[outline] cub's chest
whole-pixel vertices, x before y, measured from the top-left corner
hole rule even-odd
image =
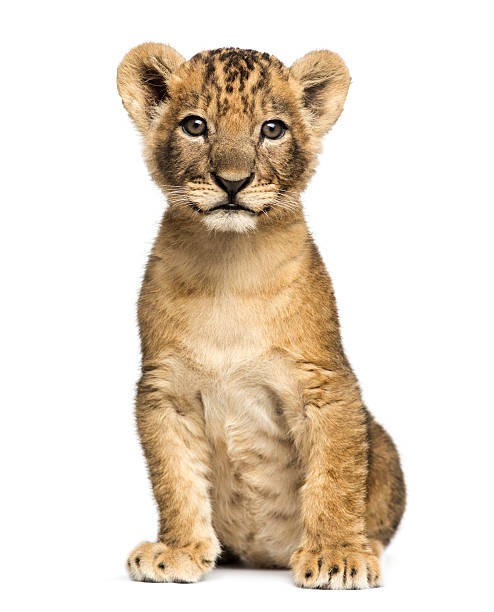
[[[184,332],[181,340],[192,358],[201,366],[221,372],[239,363],[249,361],[269,349],[272,342],[272,327],[273,309],[263,300],[258,298],[242,299],[224,296],[216,298],[201,298],[187,304],[183,312],[183,324]]]

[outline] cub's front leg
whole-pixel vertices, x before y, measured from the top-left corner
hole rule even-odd
[[[331,371],[309,364],[303,364],[303,414],[295,428],[296,440],[305,474],[305,481],[302,491],[302,507],[304,534],[301,544],[292,556],[291,563],[296,584],[303,587],[339,589],[357,589],[378,586],[380,582],[380,571],[376,547],[368,541],[365,530],[366,487],[368,464],[367,416],[356,380],[350,371]]]
[[[136,406],[136,415],[139,434],[146,458],[153,491],[159,511],[160,522],[158,538],[156,543],[145,542],[136,547],[127,560],[128,573],[134,580],[158,582],[196,582],[205,573],[213,568],[220,547],[211,523],[211,510],[208,475],[210,450],[204,431],[204,421],[200,399],[185,388],[185,381],[176,376],[171,376],[167,366],[144,364],[144,373],[139,383]]]

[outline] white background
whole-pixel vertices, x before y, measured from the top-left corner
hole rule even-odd
[[[492,281],[493,47],[490,2],[433,2],[276,1],[86,2],[13,2],[3,5],[1,20],[1,233],[2,463],[0,572],[5,610],[182,610],[279,609],[344,610],[487,609],[492,603],[492,397],[493,298]],[[410,498],[400,531],[384,556],[385,588],[359,592],[308,591],[292,587],[289,571],[218,569],[197,585],[131,583],[123,570],[126,555],[140,540],[155,538],[156,515],[133,420],[133,394],[140,367],[135,304],[145,262],[165,204],[141,161],[139,139],[122,107],[115,86],[116,66],[129,48],[147,40],[170,43],[187,57],[202,49],[233,45],[272,52],[288,65],[312,48],[328,48],[341,54],[354,77],[344,113],[326,141],[317,174],[304,197],[308,221],[334,281],[346,350],[360,379],[368,407],[392,434],[401,452]]]

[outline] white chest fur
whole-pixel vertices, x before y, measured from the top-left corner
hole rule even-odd
[[[236,364],[254,359],[258,355],[267,349],[267,339],[264,333],[263,316],[263,305],[254,299],[245,304],[241,304],[233,297],[223,296],[216,298],[199,299],[189,306],[186,319],[186,329],[183,339],[192,357],[203,368],[217,372],[224,372]]]

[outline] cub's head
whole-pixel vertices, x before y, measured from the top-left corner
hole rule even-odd
[[[214,230],[243,232],[300,214],[299,196],[313,170],[321,138],[332,126],[340,115],[350,82],[348,70],[339,56],[328,51],[312,51],[288,68],[271,55],[250,50],[220,49],[200,53],[187,61],[171,47],[162,44],[146,43],[135,48],[126,55],[118,70],[118,88],[125,107],[143,136],[146,160],[153,178],[168,197],[171,214],[179,215]]]

